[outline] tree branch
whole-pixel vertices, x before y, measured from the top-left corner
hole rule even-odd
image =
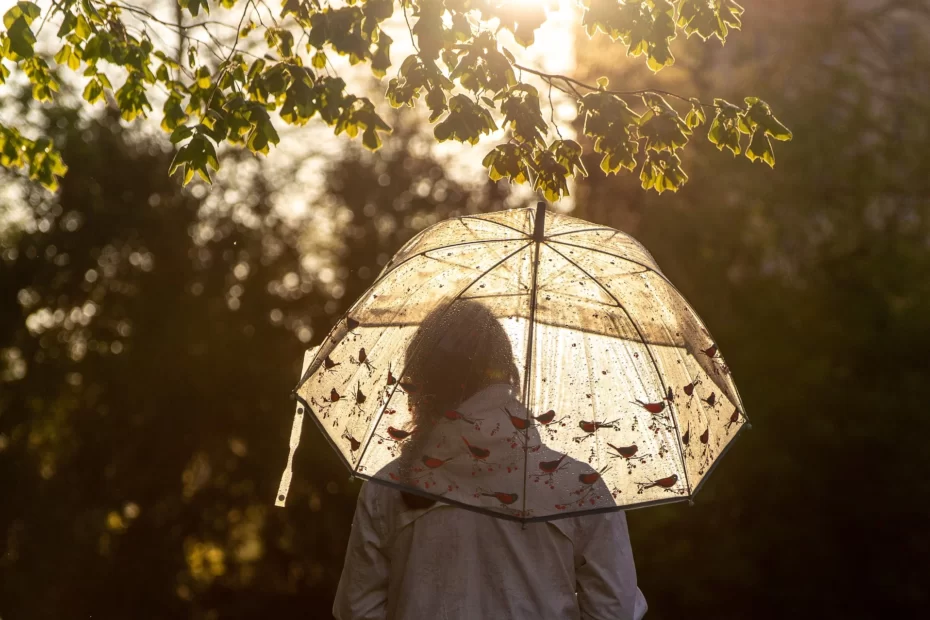
[[[669,96],[692,104],[692,100],[672,92],[656,89],[648,89],[629,91],[603,90],[597,86],[588,84],[574,78],[559,74],[550,74],[514,63],[513,66],[519,70],[524,71],[542,78],[551,84],[553,80],[562,80],[568,87],[572,89],[577,97],[581,98],[580,93],[573,87],[576,85],[591,91],[601,91],[620,96],[628,96],[650,94],[657,94]],[[717,109],[721,107],[713,104],[708,104],[695,100],[701,106],[707,108]]]

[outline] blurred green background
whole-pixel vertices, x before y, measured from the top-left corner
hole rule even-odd
[[[456,162],[430,153],[428,128],[394,119],[395,137],[375,156],[349,146],[319,160],[308,209],[295,215],[275,208],[283,186],[292,192],[299,172],[229,151],[217,185],[182,189],[165,175],[173,152],[160,136],[81,109],[45,108],[28,116],[61,144],[70,171],[54,197],[6,170],[0,179],[0,504],[0,619],[19,619],[328,617],[359,488],[313,426],[305,429],[287,509],[272,507],[285,459],[293,405],[289,398],[305,347],[316,344],[404,241],[434,221],[460,213],[500,209],[531,201],[491,182],[465,183],[447,174]],[[641,587],[651,607],[647,618],[918,618],[930,602],[930,460],[926,444],[930,426],[930,10],[924,1],[746,1],[744,28],[723,47],[681,40],[680,62],[655,78],[633,63],[615,63],[579,38],[579,72],[635,88],[653,86],[685,93],[756,94],[769,102],[796,138],[778,149],[775,170],[718,152],[701,138],[684,160],[691,181],[676,195],[644,193],[633,174],[604,179],[590,159],[591,176],[575,188],[573,215],[624,229],[642,241],[710,327],[732,369],[753,425],[727,454],[692,506],[677,504],[628,514]]]

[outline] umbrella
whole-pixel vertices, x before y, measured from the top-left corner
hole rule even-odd
[[[307,353],[302,377],[296,390],[297,405],[289,458],[276,503],[284,506],[304,416],[310,415],[355,476],[477,511],[525,522],[691,499],[747,420],[727,363],[703,323],[641,244],[623,232],[550,211],[543,202],[536,207],[451,218],[422,231],[404,246],[318,347]]]

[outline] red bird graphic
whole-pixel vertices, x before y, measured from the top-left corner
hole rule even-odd
[[[518,430],[524,430],[528,428],[529,424],[527,419],[514,416],[505,406],[504,411],[508,414],[510,421],[514,427]]]
[[[600,479],[601,475],[599,472],[592,472],[580,474],[578,478],[581,483],[587,485],[592,485]]]
[[[475,421],[465,416],[459,412],[455,410],[449,409],[444,412],[443,416],[448,420],[452,421],[456,421],[461,420],[471,424],[475,423]]]
[[[538,416],[533,416],[540,424],[547,425],[551,423],[554,419],[556,414],[555,410],[550,410]]]
[[[425,466],[431,469],[435,469],[441,466],[450,460],[455,457],[451,457],[447,459],[441,459],[424,455],[421,460]]]
[[[611,445],[608,441],[607,445],[618,453],[618,455],[624,458],[629,459],[633,458],[638,451],[638,447],[635,443],[629,446],[623,446],[619,447],[612,444]]]
[[[490,450],[476,446],[471,445],[464,436],[462,438],[472,456],[477,459],[482,460],[486,459],[490,454]]]
[[[494,497],[504,505],[508,505],[512,504],[517,501],[518,497],[517,493],[510,493],[497,492],[493,493],[482,493],[481,495],[490,497]]]
[[[543,462],[539,462],[539,467],[543,472],[548,473],[553,473],[558,470],[561,463],[566,457],[567,455],[563,454],[559,459],[551,461]]]
[[[708,357],[712,358],[716,357],[718,352],[718,348],[716,344],[713,344],[709,347],[700,351]]]
[[[708,443],[709,437],[709,426],[700,436],[699,438],[701,443],[706,445]]]
[[[664,489],[668,489],[674,486],[678,482],[678,478],[677,474],[673,474],[670,476],[659,479],[650,483],[641,484],[641,490],[655,487],[659,487]]]
[[[660,401],[652,403],[646,403],[639,400],[635,400],[633,404],[637,404],[642,407],[650,413],[655,414],[662,412],[665,408],[666,404],[664,401]]]
[[[684,391],[687,396],[692,396],[694,391],[695,387],[701,383],[699,379],[697,379],[683,387]]]
[[[617,420],[610,422],[603,422],[587,421],[583,420],[579,422],[579,426],[584,432],[588,433],[592,433],[601,428],[612,428],[617,421]]]
[[[409,431],[394,428],[393,426],[389,426],[387,430],[388,435],[393,439],[397,441],[401,441],[407,438],[413,434],[416,430],[416,429]]]

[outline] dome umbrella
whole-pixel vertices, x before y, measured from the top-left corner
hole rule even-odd
[[[709,331],[641,244],[623,232],[552,212],[542,202],[536,207],[451,218],[420,232],[399,251],[318,348],[307,353],[303,375],[295,392],[298,401],[288,463],[275,503],[284,506],[303,417],[310,415],[355,476],[451,504],[517,521],[535,521],[691,499],[747,420],[729,369]]]

